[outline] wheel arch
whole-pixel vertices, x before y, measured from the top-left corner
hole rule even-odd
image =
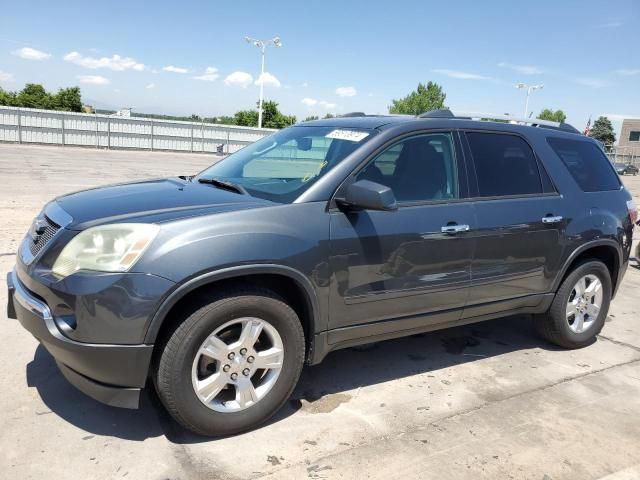
[[[314,286],[306,276],[293,268],[274,264],[259,264],[232,267],[205,273],[189,279],[181,284],[170,293],[157,310],[151,320],[145,336],[145,344],[154,344],[162,334],[163,330],[169,326],[167,320],[175,309],[179,308],[201,293],[205,293],[208,289],[235,284],[255,285],[267,288],[282,296],[294,309],[298,315],[304,329],[306,346],[306,359],[311,359],[313,352],[313,342],[316,334],[319,329],[319,320],[320,316],[318,302]]]
[[[612,291],[615,295],[619,281],[619,276],[623,263],[623,255],[620,245],[615,241],[611,239],[598,239],[586,243],[575,249],[566,260],[553,285],[553,291],[556,292],[559,288],[562,282],[578,263],[585,258],[594,258],[602,261],[607,267],[611,275]]]

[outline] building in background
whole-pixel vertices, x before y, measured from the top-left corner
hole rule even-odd
[[[616,161],[640,163],[640,118],[634,119],[624,119],[622,125],[621,131],[616,151]]]

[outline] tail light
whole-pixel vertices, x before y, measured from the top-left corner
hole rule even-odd
[[[628,200],[627,202],[627,206],[631,222],[634,224],[637,222],[638,218],[638,210],[633,200]]]

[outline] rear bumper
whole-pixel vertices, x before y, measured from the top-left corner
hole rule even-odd
[[[31,292],[21,283],[14,271],[7,275],[7,284],[9,289],[7,310],[9,318],[15,318],[52,354],[66,379],[84,393],[101,402],[109,405],[128,408],[137,408],[141,390],[145,384],[151,359],[153,345],[120,345],[77,342],[66,337],[58,329],[50,308],[46,303]]]

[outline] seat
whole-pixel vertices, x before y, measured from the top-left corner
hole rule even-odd
[[[397,160],[392,187],[398,201],[409,201],[432,200],[444,198],[447,193],[447,177],[444,157],[442,153],[436,151],[426,138],[414,138],[406,141]]]

